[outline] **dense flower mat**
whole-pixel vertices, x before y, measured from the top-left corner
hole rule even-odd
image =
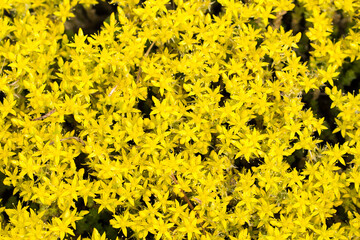
[[[249,0],[240,1],[180,0],[113,1],[117,8],[97,34],[85,35],[81,29],[73,36],[65,29],[65,22],[73,16],[72,9],[80,3],[89,8],[96,0],[1,0],[0,5],[0,121],[1,207],[1,239],[192,239],[360,239],[359,191],[360,179],[360,97],[354,92],[344,93],[344,79],[354,82],[359,75],[356,69],[345,75],[344,67],[359,64],[360,48],[360,2],[355,0],[279,0],[275,1]],[[312,107],[319,97],[327,97],[331,103],[334,127]],[[307,105],[304,96],[310,96],[313,102]]]

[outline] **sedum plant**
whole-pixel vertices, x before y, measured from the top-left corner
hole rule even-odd
[[[73,16],[72,11],[79,3],[89,8],[95,0],[36,0],[18,1],[3,0],[0,4],[0,76],[1,104],[0,169],[4,177],[3,186],[12,187],[15,199],[10,205],[2,200],[0,239],[279,239],[360,239],[359,190],[360,181],[359,120],[359,95],[343,92],[337,85],[342,65],[359,61],[360,41],[359,3],[355,1],[280,0],[276,1],[181,0],[111,1],[118,6],[99,32],[86,36],[81,29],[72,38],[66,34],[65,21]],[[337,111],[335,133],[340,133],[343,140],[335,144],[322,141],[319,136],[328,128],[324,117],[320,117],[302,101],[303,94],[316,93],[328,96]],[[284,17],[301,8],[306,22],[306,30],[295,33],[284,26]],[[348,18],[349,26],[339,39],[333,38],[334,16],[339,13]],[[90,226],[82,232],[84,221],[104,213],[110,215],[107,228]],[[309,44],[308,59],[304,60],[298,50]],[[220,13],[214,14],[213,6],[221,6]],[[291,162],[300,151],[301,158]]]

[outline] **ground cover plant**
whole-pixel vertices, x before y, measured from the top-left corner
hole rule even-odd
[[[1,167],[0,239],[287,239],[360,239],[359,193],[360,177],[360,101],[358,93],[360,70],[360,3],[355,0],[280,0],[274,1],[252,0],[237,1],[231,0],[181,0],[111,1],[113,12],[99,28],[76,28],[76,12],[86,14],[98,2],[94,0],[2,0],[0,4],[0,163]]]

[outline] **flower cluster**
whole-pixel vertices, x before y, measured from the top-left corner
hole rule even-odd
[[[331,239],[360,238],[358,207],[360,193],[359,96],[349,93],[345,96],[336,85],[342,64],[360,60],[360,5],[355,1],[326,1],[310,0],[294,2],[290,0],[266,1],[251,0],[247,1],[217,0],[222,9],[218,15],[211,10],[215,2],[208,0],[148,0],[141,3],[132,0],[112,1],[119,6],[97,34],[87,35],[80,29],[73,39],[66,35],[64,24],[77,4],[92,5],[96,0],[41,0],[15,1],[3,0],[0,4],[0,90],[3,96],[0,105],[0,163],[5,185],[13,187],[16,204],[0,206],[0,239],[64,239],[74,235],[78,238],[105,239],[109,234],[93,227],[86,237],[77,232],[78,223],[92,211],[111,213],[110,226],[118,231],[117,238],[145,239],[152,236],[156,239]],[[324,121],[302,103],[302,94],[322,90],[333,102],[332,107],[338,110],[335,133],[340,132],[345,141],[334,145],[323,144],[318,137],[326,128]],[[282,17],[301,6],[308,26],[304,33],[288,31],[282,25]],[[341,11],[352,23],[345,36],[339,39],[332,37],[334,16]],[[311,47],[308,61],[302,60],[297,51],[303,38],[308,38]],[[298,152],[306,153],[295,168],[288,160]]]

